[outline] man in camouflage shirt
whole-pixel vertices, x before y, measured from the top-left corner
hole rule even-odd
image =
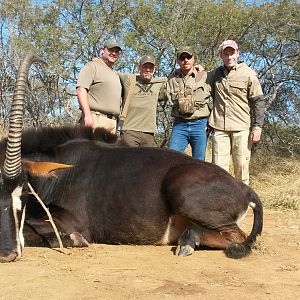
[[[210,86],[206,83],[207,73],[203,71],[201,66],[195,67],[195,55],[193,50],[186,45],[177,52],[177,62],[180,68],[176,70],[169,78],[165,87],[163,93],[168,101],[173,104],[171,113],[174,118],[174,122],[170,139],[167,148],[181,152],[185,151],[186,147],[190,144],[192,149],[192,156],[197,159],[204,160],[205,156],[207,140],[206,130],[208,119],[210,112]]]

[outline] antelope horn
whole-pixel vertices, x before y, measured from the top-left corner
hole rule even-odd
[[[13,97],[9,121],[9,130],[7,143],[5,160],[4,165],[4,175],[9,179],[13,179],[20,175],[21,171],[21,138],[23,123],[24,103],[27,85],[28,75],[29,70],[30,66],[34,63],[41,63],[46,64],[42,59],[35,54],[31,53],[31,54],[26,55],[19,68],[16,81]]]

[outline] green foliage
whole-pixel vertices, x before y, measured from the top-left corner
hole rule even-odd
[[[284,125],[277,123],[270,123],[266,124],[264,128],[262,142],[256,146],[254,151],[265,151],[265,156],[267,153],[283,157],[289,156],[293,157],[300,158],[300,128],[295,126],[290,126]]]
[[[266,116],[265,140],[263,144],[280,147],[286,143],[296,143],[286,154],[298,153],[298,145],[293,138],[294,133],[299,140],[300,109],[299,96],[299,63],[300,3],[295,0],[283,0],[250,2],[245,0],[191,0],[187,1],[171,0],[129,0],[117,1],[107,0],[51,1],[11,0],[0,2],[0,35],[1,41],[0,50],[3,59],[0,63],[0,114],[6,121],[13,88],[13,84],[18,64],[23,56],[30,50],[35,51],[47,61],[49,66],[45,74],[36,69],[38,80],[32,81],[27,111],[28,117],[34,119],[33,125],[52,123],[52,119],[65,122],[76,122],[78,117],[75,93],[76,78],[81,67],[94,56],[100,55],[101,47],[107,38],[114,37],[121,41],[124,47],[122,56],[117,66],[118,71],[137,72],[136,63],[140,56],[146,53],[152,53],[158,61],[157,76],[168,76],[176,66],[176,50],[185,44],[194,47],[198,62],[210,70],[220,64],[218,45],[225,39],[235,39],[239,45],[243,59],[257,71],[265,93],[268,110]],[[158,123],[167,132],[170,125],[170,118],[160,109]],[[290,130],[288,135],[283,131],[277,129],[281,126]]]

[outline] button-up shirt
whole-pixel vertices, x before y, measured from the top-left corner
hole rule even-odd
[[[250,127],[255,128],[261,128],[263,124],[263,120],[265,108],[263,93],[256,73],[242,61],[236,65],[230,72],[223,66],[216,69],[210,73],[208,77],[210,78],[213,89],[213,108],[209,120],[209,125],[218,130],[231,131],[248,130]]]

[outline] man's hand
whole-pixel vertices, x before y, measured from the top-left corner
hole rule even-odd
[[[261,130],[262,132],[261,128],[256,127],[252,129],[251,134],[251,141],[252,143],[256,143],[260,141],[261,137]]]
[[[94,126],[94,122],[91,114],[84,116],[84,124],[86,127],[90,127],[93,128]]]
[[[199,72],[200,72],[204,70],[203,66],[199,64],[197,64],[194,66],[198,73]]]
[[[76,91],[77,93],[78,101],[82,111],[83,117],[83,121],[85,126],[88,127],[94,127],[94,123],[91,112],[88,102],[88,90],[82,87],[77,87]]]
[[[207,125],[206,129],[206,133],[207,137],[211,136],[214,132],[214,128],[209,125]]]

